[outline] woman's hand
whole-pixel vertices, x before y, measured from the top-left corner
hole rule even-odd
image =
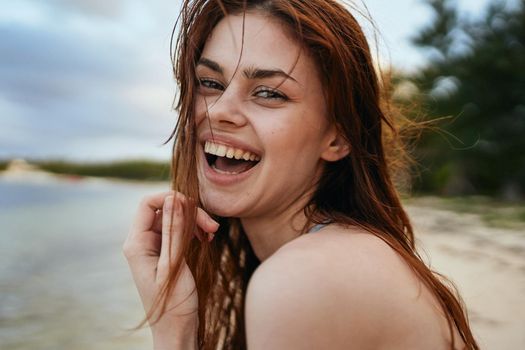
[[[184,220],[182,207],[185,197],[181,194],[173,191],[169,191],[146,197],[141,202],[133,224],[123,247],[123,251],[131,270],[136,285],[146,312],[150,310],[160,290],[168,278],[169,264],[173,262],[179,251],[181,234],[184,226]],[[166,312],[157,323],[150,324],[156,349],[171,348],[189,348],[195,345],[197,336],[198,316],[197,317],[198,297],[195,288],[195,281],[187,263],[183,262],[180,276],[174,289],[168,300]],[[215,233],[219,225],[205,212],[198,207],[196,219],[197,226],[212,237],[211,233]],[[157,319],[158,312],[153,315],[153,320]],[[170,224],[173,228],[170,236]],[[196,231],[196,236],[201,239]]]

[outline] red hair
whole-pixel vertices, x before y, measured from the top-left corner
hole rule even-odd
[[[196,205],[200,205],[195,152],[197,145],[194,118],[195,91],[197,86],[195,68],[208,37],[218,22],[228,14],[244,14],[248,11],[262,13],[278,20],[288,26],[290,34],[310,52],[318,67],[325,93],[329,120],[336,125],[340,133],[351,146],[350,155],[336,162],[327,163],[314,195],[304,210],[310,223],[328,220],[361,227],[382,239],[400,255],[435,296],[446,316],[452,340],[451,349],[454,343],[454,328],[457,328],[467,349],[479,349],[470,329],[466,312],[459,296],[446,283],[444,278],[427,267],[415,250],[412,226],[400,202],[392,177],[397,174],[396,164],[401,164],[405,153],[392,115],[386,114],[388,103],[373,64],[368,43],[358,22],[345,7],[332,0],[199,0],[191,1],[185,0],[179,20],[180,29],[173,52],[174,73],[180,88],[176,107],[180,117],[170,138],[174,138],[172,170],[172,188],[195,200],[195,205],[185,206],[186,218],[194,218]],[[150,320],[156,308],[165,311],[167,297],[175,285],[183,259],[187,261],[195,277],[199,302],[199,319],[198,342],[202,349],[242,349],[246,347],[244,324],[244,300],[247,284],[259,262],[254,254],[238,220],[218,218],[221,224],[220,230],[211,244],[192,241],[195,224],[192,220],[186,220],[180,253],[174,262],[169,280],[154,306],[146,318]]]

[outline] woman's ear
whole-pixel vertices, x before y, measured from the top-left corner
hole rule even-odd
[[[347,140],[338,133],[334,132],[328,142],[329,142],[321,154],[321,158],[326,161],[333,162],[337,161],[347,156],[351,152],[351,147]]]

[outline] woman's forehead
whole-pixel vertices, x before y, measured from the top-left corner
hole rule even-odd
[[[220,21],[207,39],[203,52],[202,57],[218,63],[224,68],[225,72],[241,67],[261,67],[271,69],[280,69],[287,72],[294,72],[299,75],[312,69],[313,63],[296,40],[292,38],[287,27],[275,19],[261,14],[248,12],[245,16],[239,15],[229,15]]]

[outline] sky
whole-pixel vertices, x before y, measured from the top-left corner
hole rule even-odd
[[[180,1],[157,0],[148,2],[139,0],[18,0],[3,3],[0,15],[0,159],[22,158],[31,159],[57,159],[84,162],[145,158],[166,161],[170,160],[171,144],[163,145],[175,125],[177,116],[171,108],[176,85],[172,77],[169,49],[171,31],[179,10]],[[380,60],[383,65],[390,63],[397,68],[409,71],[425,65],[425,54],[410,45],[410,38],[432,18],[432,11],[419,0],[365,0],[366,5],[380,32],[378,43]],[[458,0],[458,6],[465,16],[480,16],[488,0]],[[370,28],[364,19],[359,19],[366,27]]]

